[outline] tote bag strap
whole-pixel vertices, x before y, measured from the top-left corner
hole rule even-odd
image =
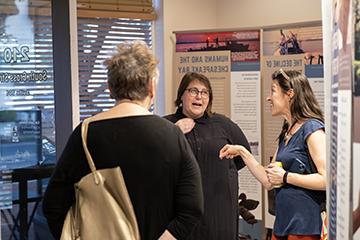
[[[101,175],[95,170],[97,170],[93,160],[87,146],[87,140],[88,126],[91,121],[92,121],[91,118],[88,118],[84,120],[82,124],[81,131],[82,142],[84,150],[87,160],[89,166],[94,177],[95,183],[98,184],[99,184],[101,180]]]
[[[81,130],[82,142],[86,157],[90,168],[92,173],[93,173],[95,181],[97,185],[101,179],[101,175],[95,170],[97,170],[89,151],[87,145],[87,139],[88,127],[91,122],[95,122],[101,120],[106,120],[110,119],[119,118],[119,116],[116,115],[110,110],[102,114],[98,114],[94,116],[85,119],[82,124]],[[135,106],[138,108],[133,115],[126,115],[120,116],[120,117],[135,116],[139,116],[152,115],[151,113],[146,110],[146,111],[141,107],[135,104]]]
[[[89,166],[91,170],[91,174],[93,175],[94,181],[96,185],[103,183],[104,179],[101,173],[97,170],[92,157],[90,153],[87,145],[88,127],[91,122],[95,122],[100,120],[111,119],[115,117],[100,118],[98,117],[91,117],[84,120],[81,127],[81,135],[83,147],[87,160]],[[134,214],[132,204],[126,187],[121,170],[119,174],[121,179],[119,188],[124,196],[117,196],[114,198],[121,198],[121,204],[118,203],[119,207],[123,208],[125,206],[130,208],[123,213],[126,213],[126,217],[130,223],[133,233],[136,238],[133,239],[140,239],[138,229],[135,213]],[[75,232],[76,236],[80,236],[80,214],[79,195],[79,189],[76,190],[75,217],[74,215],[75,223]]]

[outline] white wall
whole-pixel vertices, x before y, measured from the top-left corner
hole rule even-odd
[[[212,29],[216,27],[216,6],[217,0],[162,0],[162,10],[161,14],[163,19],[163,38],[156,41],[159,43],[163,40],[163,54],[159,57],[164,67],[163,68],[161,74],[165,84],[164,87],[165,95],[165,113],[170,114],[173,110],[173,104],[174,100],[172,95],[173,89],[173,70],[172,72],[173,64],[173,55],[176,41],[174,31],[182,31],[204,29]],[[162,113],[161,108],[158,113]],[[157,47],[161,47],[157,43]]]
[[[172,96],[173,86],[173,56],[175,45],[175,36],[172,31],[206,30],[237,29],[252,27],[263,27],[306,22],[321,21],[321,0],[156,0],[161,3],[158,10],[159,16],[156,26],[160,34],[156,35],[157,49],[157,55],[160,59],[162,67],[161,73],[163,84],[158,90],[161,91],[159,101],[165,99],[165,103],[158,104],[160,108],[156,112],[161,115],[173,112],[173,105],[174,97]]]
[[[287,24],[304,22],[321,21],[321,0],[217,0],[217,28],[262,27]]]

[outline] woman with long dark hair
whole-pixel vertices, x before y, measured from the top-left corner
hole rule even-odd
[[[266,99],[270,102],[272,116],[281,116],[285,119],[278,140],[278,147],[273,157],[275,161],[265,168],[259,163],[255,159],[247,149],[240,145],[225,145],[220,152],[220,158],[232,158],[240,155],[251,172],[262,184],[268,190],[281,184],[281,188],[276,188],[275,211],[276,216],[272,239],[319,239],[322,225],[320,214],[321,210],[321,205],[325,200],[326,179],[325,164],[326,157],[325,152],[325,137],[323,116],[306,76],[299,72],[291,70],[285,71],[281,69],[272,75],[272,82],[270,96]]]

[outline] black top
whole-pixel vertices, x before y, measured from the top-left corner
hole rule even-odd
[[[158,239],[167,228],[177,239],[185,239],[198,223],[203,211],[203,200],[199,167],[187,142],[180,130],[172,124],[165,120],[153,115],[116,118],[90,123],[88,133],[88,147],[97,169],[112,168],[120,165],[135,212],[142,240],[151,240]],[[74,184],[90,172],[81,141],[81,123],[73,132],[58,162],[57,166],[46,191],[43,203],[43,209],[53,235],[58,239],[60,238],[62,227],[66,214],[74,200]]]
[[[202,117],[195,120],[195,126],[191,131],[185,135],[192,149],[199,164],[201,171],[204,195],[204,214],[201,221],[192,234],[190,239],[197,240],[203,239],[210,240],[217,240],[221,239],[232,240],[238,239],[238,171],[246,165],[239,156],[233,160],[219,159],[219,150],[226,144],[239,144],[244,146],[250,150],[250,147],[245,136],[239,127],[227,117],[219,114],[214,114],[210,116],[206,114]],[[175,114],[164,117],[174,123],[181,119],[186,117],[182,112],[182,108],[179,108]]]

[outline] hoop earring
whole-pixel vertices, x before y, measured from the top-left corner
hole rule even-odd
[[[149,112],[153,113],[155,109],[154,104],[155,103],[152,103],[149,108],[149,110],[148,108]]]

